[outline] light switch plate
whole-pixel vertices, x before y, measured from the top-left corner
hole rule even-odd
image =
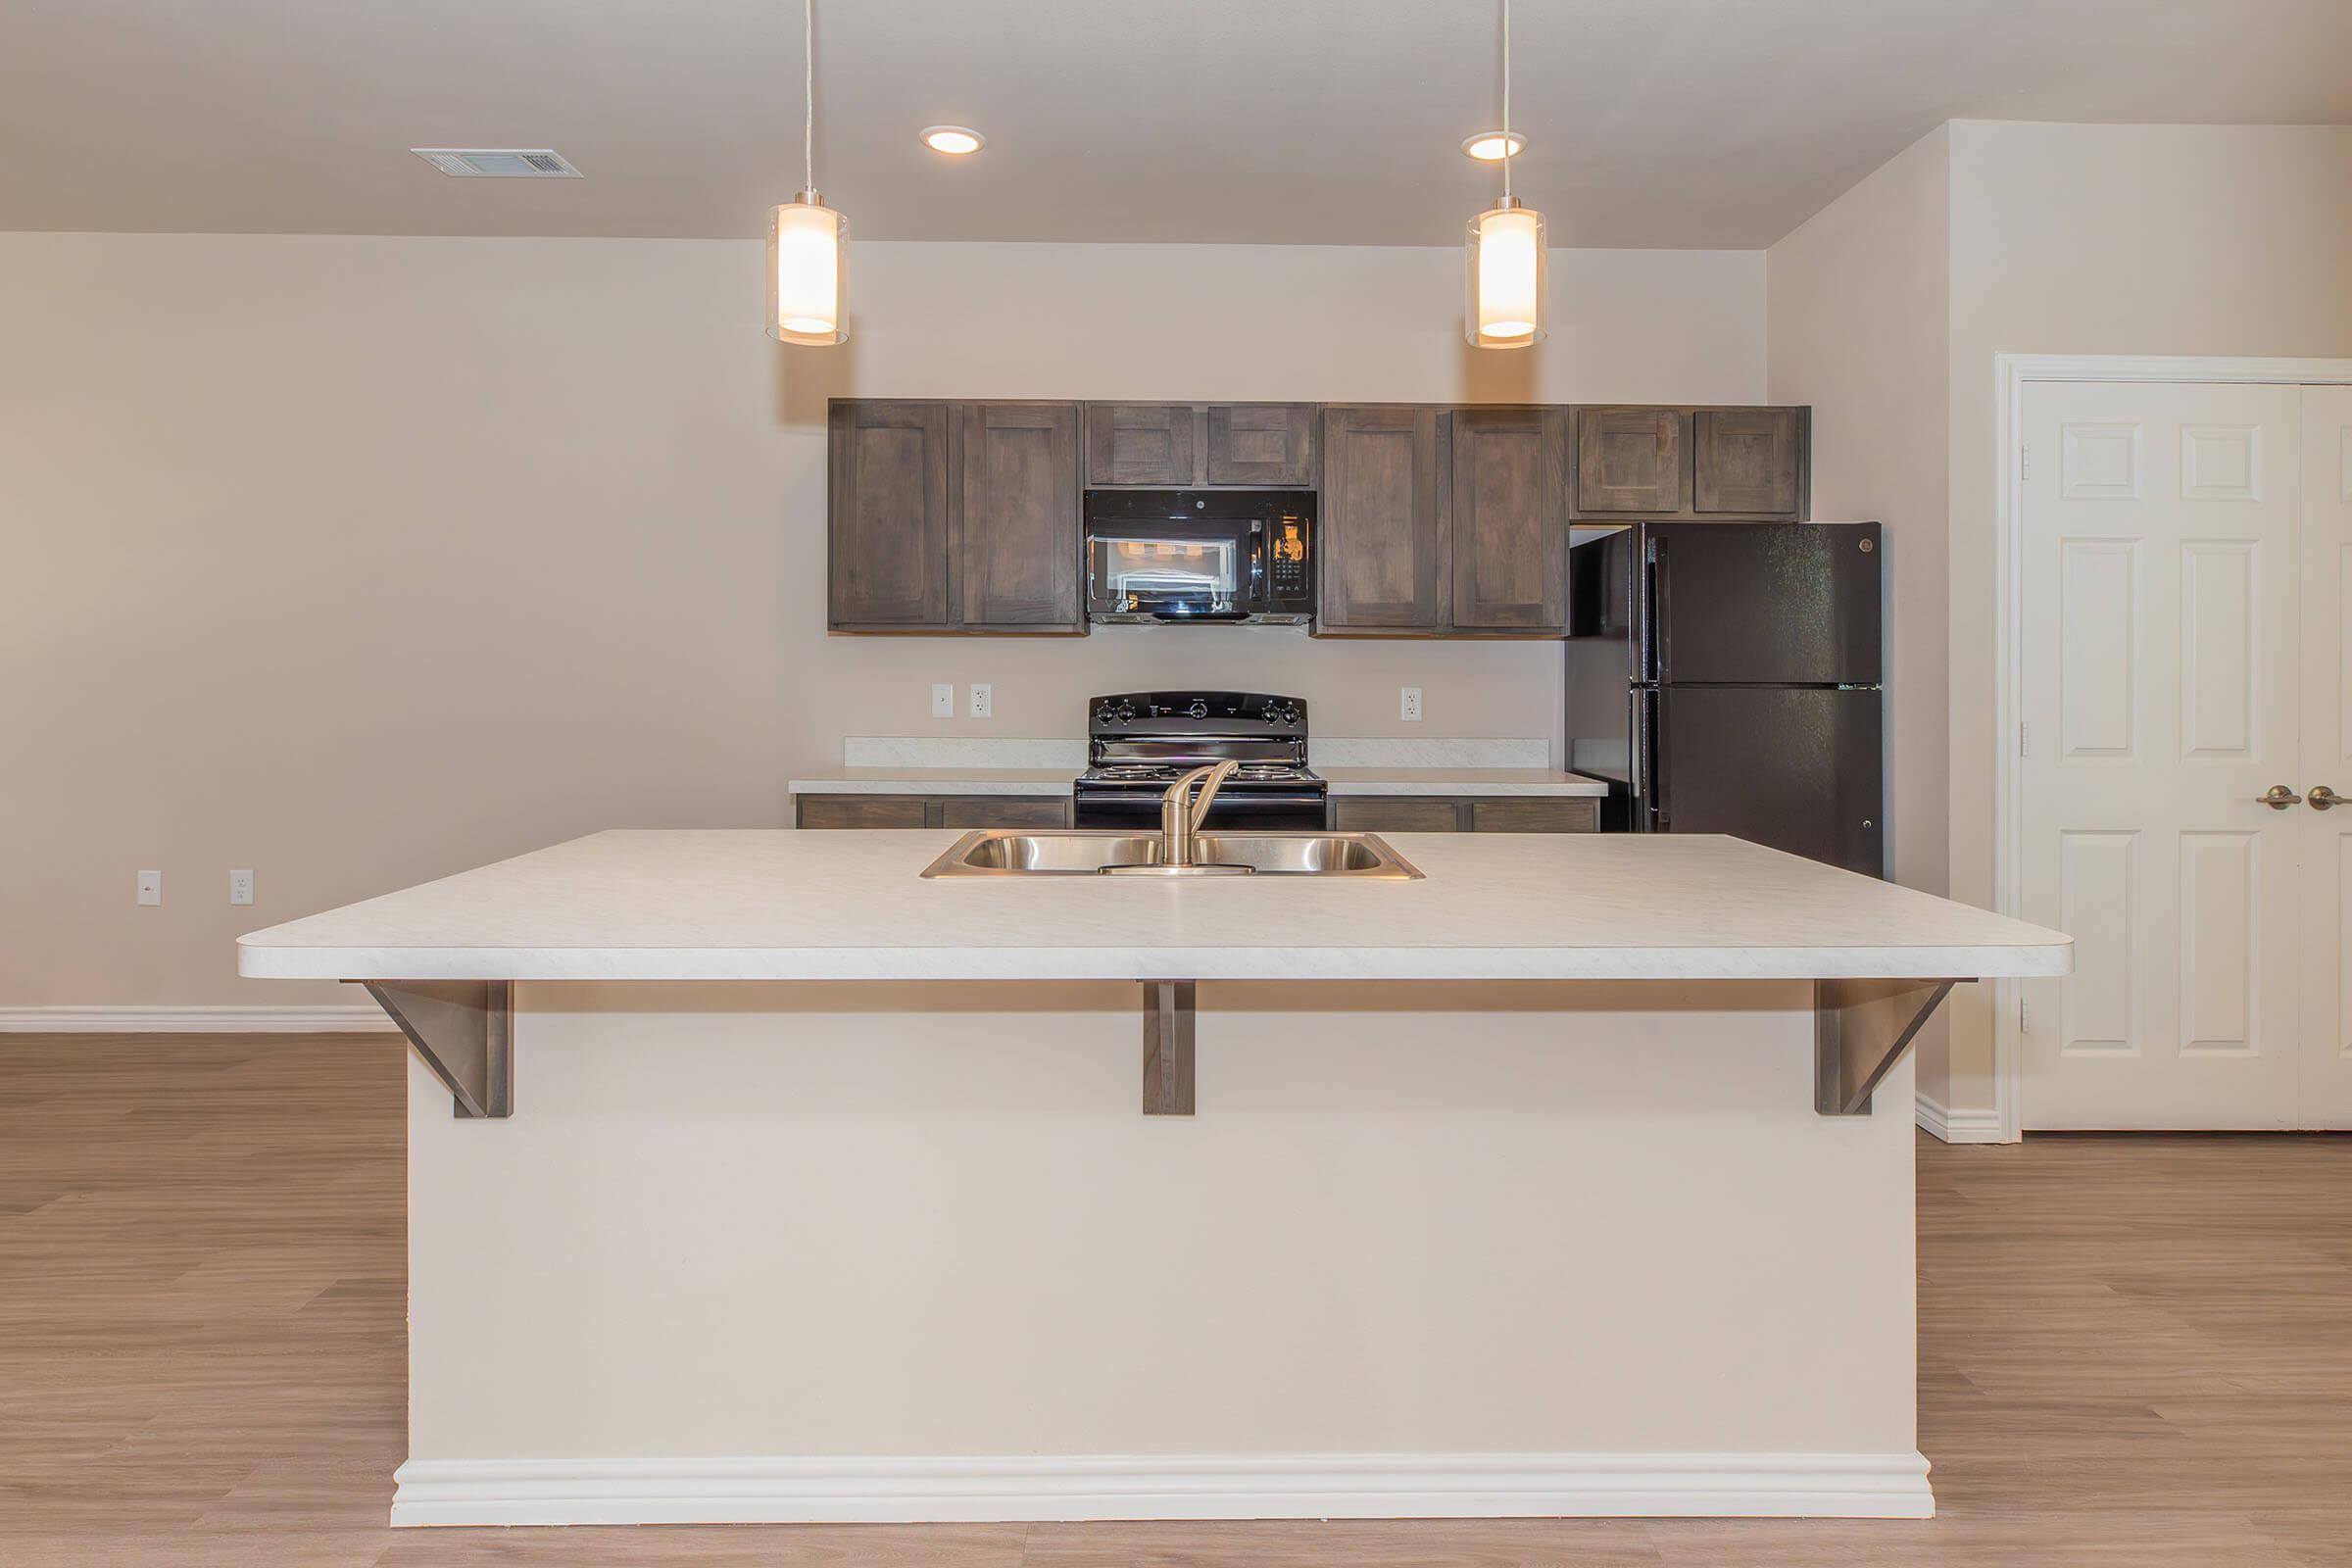
[[[935,718],[953,718],[955,714],[955,686],[951,683],[938,683],[931,686],[931,715]]]
[[[158,869],[142,869],[136,872],[136,903],[141,906],[159,906],[162,902],[162,872]]]

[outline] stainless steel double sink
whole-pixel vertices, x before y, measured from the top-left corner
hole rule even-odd
[[[1331,832],[1203,832],[1193,835],[1191,863],[1170,863],[1162,835],[1091,830],[980,830],[966,834],[920,874],[923,878],[1090,875],[1112,874],[1181,877],[1260,874],[1396,880],[1422,879],[1423,874],[1375,834]]]

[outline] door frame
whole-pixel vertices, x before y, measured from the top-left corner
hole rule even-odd
[[[2023,707],[2022,681],[2023,591],[2022,571],[2023,479],[2017,460],[2024,443],[2024,401],[2029,383],[2096,381],[2240,384],[2352,385],[2352,360],[2325,359],[2154,356],[2049,355],[1995,353],[1995,532],[1993,909],[2020,918],[2024,773],[2014,740]],[[1994,1039],[1993,1097],[1998,1128],[1996,1142],[2014,1143],[2022,1140],[2024,1041],[2019,1025],[2020,981],[1991,981]]]

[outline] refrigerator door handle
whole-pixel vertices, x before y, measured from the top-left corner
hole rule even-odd
[[[1671,680],[1671,642],[1672,628],[1670,580],[1666,540],[1652,537],[1646,541],[1647,634],[1645,640],[1649,678],[1664,684]]]
[[[1646,726],[1649,750],[1648,764],[1650,791],[1648,796],[1651,831],[1672,832],[1664,759],[1666,750],[1665,719],[1662,692],[1645,693],[1648,715]]]

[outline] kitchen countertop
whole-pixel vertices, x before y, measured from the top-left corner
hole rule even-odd
[[[239,938],[239,973],[259,977],[552,980],[1078,979],[1157,977],[1311,980],[2028,976],[2068,972],[2072,943],[2061,934],[1753,845],[1719,836],[1383,834],[1425,873],[1425,881],[1355,881],[1268,876],[1178,882],[1135,878],[1058,877],[922,880],[918,874],[960,836],[941,829],[814,833],[760,829],[608,831]]]
[[[1065,768],[1032,769],[935,768],[900,767],[896,768],[847,768],[789,781],[788,788],[793,795],[876,794],[943,795],[1065,796],[1071,792],[1076,770]]]
[[[1579,774],[1544,768],[1415,768],[1327,767],[1316,769],[1328,782],[1331,795],[1604,797],[1609,790],[1604,782]]]
[[[1608,786],[1584,775],[1544,768],[1421,768],[1325,767],[1314,769],[1328,781],[1331,795],[1603,797]],[[867,794],[1049,796],[1069,794],[1075,770],[1048,769],[897,768],[851,768],[791,780],[788,787],[794,795]]]

